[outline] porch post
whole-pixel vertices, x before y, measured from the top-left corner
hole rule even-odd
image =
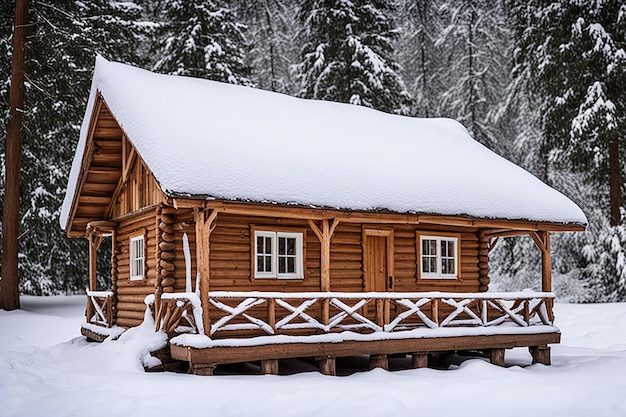
[[[96,240],[94,236],[95,231],[90,227],[88,227],[87,232],[88,236],[89,258],[89,264],[88,268],[89,278],[89,291],[95,291],[97,286],[96,271]],[[87,298],[86,315],[86,322],[89,323],[95,312],[94,309],[93,302],[90,296],[88,294]]]
[[[542,291],[547,292],[551,292],[552,290],[551,272],[550,239],[550,235],[548,231],[540,232],[540,237],[543,242],[542,253]]]
[[[323,292],[330,292],[330,258],[331,238],[339,222],[336,218],[331,222],[330,218],[321,220],[321,230],[314,220],[309,219],[308,222],[310,227],[321,242],[321,254],[320,289]],[[329,301],[326,297],[323,301],[322,316],[322,322],[327,325],[329,321]]]
[[[91,228],[88,233],[89,251],[89,291],[96,291],[97,286],[96,273],[96,250],[97,252],[96,244],[96,240],[94,237],[94,232]]]
[[[196,233],[196,247],[197,267],[200,278],[200,286],[199,286],[204,332],[205,335],[210,336],[210,332],[209,297],[209,289],[210,267],[209,263],[210,247],[210,235],[215,227],[214,223],[217,217],[217,211],[213,210],[206,219],[204,209],[194,208],[194,214]]]

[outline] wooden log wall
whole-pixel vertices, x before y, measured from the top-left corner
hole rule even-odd
[[[117,289],[117,313],[116,324],[123,327],[130,327],[139,325],[143,320],[145,309],[144,298],[150,294],[154,294],[156,281],[157,271],[156,253],[157,239],[155,227],[156,208],[152,210],[147,210],[135,215],[127,216],[118,220],[119,224],[115,237],[115,244],[117,256],[117,268],[115,272]],[[145,243],[147,256],[146,261],[146,276],[144,280],[130,281],[130,250],[129,245],[130,237],[139,232],[144,232],[147,238]]]
[[[489,237],[486,235],[484,230],[480,230],[478,233],[478,264],[479,272],[478,270],[479,290],[480,292],[484,292],[488,291],[490,281],[489,274]]]
[[[118,261],[120,253],[118,244],[116,244],[117,240],[117,232],[114,231],[111,238],[111,242],[112,246],[111,251],[111,291],[113,292],[113,296],[111,301],[112,305],[112,323],[116,323],[117,319],[117,305],[118,297],[117,299],[118,289]]]
[[[177,267],[176,263],[176,259],[182,256],[182,247],[178,249],[175,243],[176,239],[175,228],[174,226],[176,222],[175,209],[171,208],[162,208],[158,222],[158,246],[157,251],[158,255],[158,266],[160,274],[160,282],[157,286],[157,291],[162,290],[163,293],[171,293],[175,292],[176,276]]]
[[[320,291],[320,242],[305,220],[282,219],[236,216],[220,213],[217,218],[216,227],[210,237],[210,279],[211,291],[246,291],[250,290],[261,291]],[[251,237],[250,225],[301,229],[307,230],[303,244],[306,257],[304,264],[304,279],[254,279],[252,270]]]

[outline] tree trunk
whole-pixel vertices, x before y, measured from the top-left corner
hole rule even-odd
[[[621,171],[619,153],[619,139],[616,131],[612,136],[608,143],[609,157],[609,174],[610,196],[610,222],[611,226],[617,226],[620,222],[621,215],[620,210],[622,206],[621,179]]]
[[[621,208],[623,204],[622,193],[622,182],[621,175],[622,169],[620,164],[619,135],[619,131],[611,131],[608,143],[609,165],[610,220],[611,226],[616,226],[620,223],[621,217]],[[609,99],[614,103],[618,103],[621,91],[620,86],[613,82],[607,83],[607,94]]]
[[[0,282],[0,308],[7,310],[19,309],[20,305],[18,283],[18,245],[19,221],[20,169],[20,164],[22,133],[22,118],[24,99],[24,75],[26,34],[28,18],[28,0],[17,0],[12,43],[12,68],[10,90],[10,115],[7,127],[5,175],[5,200],[3,218],[2,280]]]

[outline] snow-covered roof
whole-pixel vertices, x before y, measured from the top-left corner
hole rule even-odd
[[[124,131],[167,195],[358,210],[385,210],[401,213],[423,213],[548,222],[586,224],[586,217],[576,204],[526,171],[496,154],[473,139],[462,125],[450,119],[423,119],[392,115],[359,106],[302,99],[251,88],[186,77],[162,75],[97,57],[91,92],[70,177],[60,220],[65,228],[77,185],[92,108],[98,91]]]

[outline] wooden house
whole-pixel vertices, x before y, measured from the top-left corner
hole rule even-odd
[[[560,341],[560,331],[553,325],[550,253],[550,232],[583,231],[587,218],[571,200],[473,140],[461,125],[448,119],[418,119],[391,115],[356,106],[299,99],[278,94],[204,80],[155,74],[98,57],[89,100],[60,221],[69,236],[89,239],[90,281],[87,321],[82,330],[90,339],[103,339],[114,329],[134,327],[143,322],[147,302],[155,319],[156,329],[168,332],[172,358],[188,361],[192,372],[209,375],[218,364],[261,360],[263,372],[276,372],[279,358],[315,357],[324,373],[334,374],[335,357],[369,354],[373,366],[386,367],[388,354],[412,354],[414,366],[425,366],[429,353],[482,350],[494,363],[503,364],[505,348],[529,346],[535,362],[550,364],[549,345]],[[499,237],[530,235],[542,255],[541,292],[489,293],[489,252]],[[104,235],[112,236],[111,289],[96,289],[96,252]]]

